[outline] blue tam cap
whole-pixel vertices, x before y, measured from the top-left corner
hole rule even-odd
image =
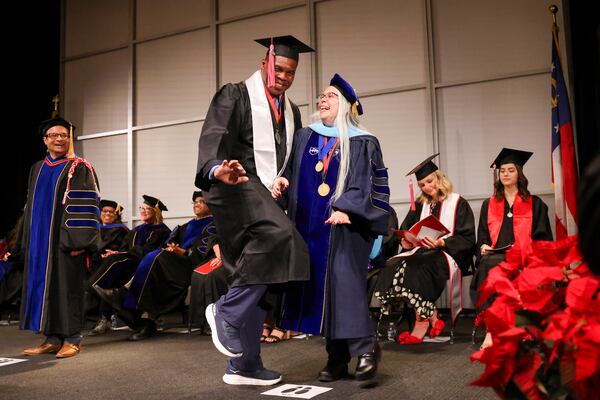
[[[336,73],[333,77],[330,82],[330,86],[333,86],[337,88],[351,105],[353,112],[355,112],[359,115],[363,114],[362,106],[358,97],[355,91],[351,85],[338,74]]]

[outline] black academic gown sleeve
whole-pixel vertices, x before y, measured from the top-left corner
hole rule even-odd
[[[349,214],[352,223],[363,222],[372,233],[383,235],[387,234],[389,210],[389,191],[387,175],[378,141],[374,136],[359,136],[351,139],[350,154],[350,164],[344,193],[332,203],[332,208]],[[379,171],[381,176],[376,176]],[[378,186],[373,185],[378,182]],[[381,174],[385,173],[385,177]]]
[[[220,89],[214,96],[212,100],[204,122],[198,145],[198,159],[195,185],[203,190],[209,190],[210,186],[209,173],[212,167],[219,165],[222,160],[230,158],[231,148],[233,144],[232,135],[239,131],[239,119],[234,117],[241,112],[237,110],[241,96],[241,93],[238,86],[233,84],[227,84]],[[239,160],[242,164],[244,166],[243,160]]]
[[[532,198],[532,240],[537,240],[552,241],[553,239],[551,227],[548,215],[548,208],[546,204],[537,196],[533,195]]]

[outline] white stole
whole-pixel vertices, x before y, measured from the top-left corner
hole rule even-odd
[[[277,170],[276,150],[270,105],[266,96],[264,85],[260,70],[251,75],[245,82],[249,95],[251,107],[253,135],[253,140],[254,156],[257,174],[264,186],[271,190],[274,181],[284,170],[291,152],[294,130],[294,118],[291,105],[287,96],[284,96],[285,102],[285,108],[284,113],[286,132],[286,156],[281,170]]]
[[[449,272],[449,279],[447,283],[447,288],[451,310],[451,315],[453,324],[462,309],[462,276],[461,271],[456,262],[449,254],[444,251],[443,253],[447,261]],[[451,232],[441,238],[452,236],[455,228],[455,220],[459,195],[455,193],[450,193],[444,201],[440,205],[440,220],[445,227]],[[431,212],[429,202],[425,201],[423,205],[420,217],[421,220],[429,216]]]

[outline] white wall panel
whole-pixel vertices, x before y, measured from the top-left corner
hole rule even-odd
[[[212,64],[212,55],[208,29],[201,30],[157,40],[141,44],[137,47],[138,65],[137,74],[136,97],[137,113],[136,124],[140,125],[182,119],[200,118],[204,117],[214,91],[214,80],[211,76]]]
[[[480,78],[550,67],[551,49],[551,15],[548,11],[548,6],[557,2],[553,0],[509,0],[500,2],[473,0],[433,0],[433,17],[434,41],[436,67],[436,81],[441,82]]]
[[[77,126],[77,135],[88,134],[123,129],[127,128],[128,92],[128,50],[119,50],[69,62],[65,64],[65,92],[63,100],[64,115]]]
[[[271,36],[277,36],[290,34],[309,45],[306,8],[298,8],[225,24],[219,26],[220,78],[220,85],[230,82],[238,82],[246,79],[259,68],[260,64],[266,53],[266,48],[254,42],[255,39]],[[298,67],[293,85],[288,91],[290,98],[297,103],[307,102],[309,97],[310,56],[306,54],[301,54]]]
[[[362,99],[364,114],[362,118],[362,124],[379,139],[383,153],[385,164],[388,168],[392,202],[408,198],[408,178],[405,177],[406,173],[430,154],[432,147],[431,135],[426,116],[426,101],[425,90],[417,90],[408,92],[375,96]]]
[[[98,177],[100,188],[102,198],[110,199],[118,202],[125,207],[123,219],[130,219],[132,214],[132,210],[127,209],[128,194],[127,179],[127,139],[126,135],[114,136],[81,141],[79,143],[82,156],[86,158],[92,165]],[[133,215],[138,214],[134,210]]]
[[[334,0],[316,4],[316,24],[318,35],[317,39],[321,89],[327,85],[333,74],[337,72],[363,92],[391,88],[400,86],[425,83],[425,51],[424,2],[417,0],[390,1],[382,0],[363,1],[359,0]]]
[[[440,147],[444,168],[455,185],[458,192],[468,195],[487,194],[491,192],[492,172],[489,167],[502,147],[516,148],[534,152],[533,156],[525,166],[524,171],[529,180],[530,189],[534,191],[545,191],[550,189],[550,131],[549,74],[529,77],[455,87],[445,88],[438,91],[438,105],[440,138]]]
[[[210,23],[210,0],[171,0],[167,2],[160,0],[137,0],[136,12],[137,16],[136,23],[136,39],[142,39],[145,37],[170,32],[195,26],[204,25]]]
[[[271,9],[295,3],[298,3],[298,0],[242,0],[244,1],[236,0],[218,0],[218,19],[225,19]]]
[[[106,49],[126,44],[129,38],[129,1],[117,0],[96,0],[92,1],[72,0],[66,0],[65,47],[65,55],[68,57],[83,53]]]
[[[134,191],[136,207],[142,203],[141,195],[146,194],[151,195],[162,200],[169,210],[164,213],[165,217],[173,216],[190,215],[192,194],[195,189],[194,183],[197,159],[197,146],[202,124],[197,122],[188,124],[136,132],[135,143],[135,156],[136,164],[134,174]]]

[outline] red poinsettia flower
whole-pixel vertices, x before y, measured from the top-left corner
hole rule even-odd
[[[486,364],[486,369],[479,379],[470,384],[477,386],[491,386],[493,387],[505,385],[512,376],[517,366],[517,360],[516,355],[519,350],[519,345],[522,339],[528,335],[524,328],[511,328],[493,338],[494,342],[493,346],[488,347],[475,353],[471,356],[471,361],[477,361]]]
[[[556,294],[558,289],[555,283],[566,280],[561,267],[543,267],[531,268],[527,267],[520,274],[515,281],[520,298],[525,309],[538,312],[544,314],[551,312],[559,308],[559,305],[554,302],[553,298]]]
[[[484,372],[472,385],[491,386],[503,398],[506,383],[510,381],[529,399],[543,399],[555,395],[543,387],[547,374],[556,373],[549,367],[558,360],[560,382],[577,398],[597,397],[600,383],[600,278],[592,275],[579,254],[576,237],[571,237],[555,242],[532,242],[531,247],[522,251],[509,251],[506,255],[506,261],[491,270],[481,293],[488,298],[496,294],[495,300],[484,314],[487,327],[493,338],[493,345],[472,355],[471,360],[481,362],[487,366]]]

